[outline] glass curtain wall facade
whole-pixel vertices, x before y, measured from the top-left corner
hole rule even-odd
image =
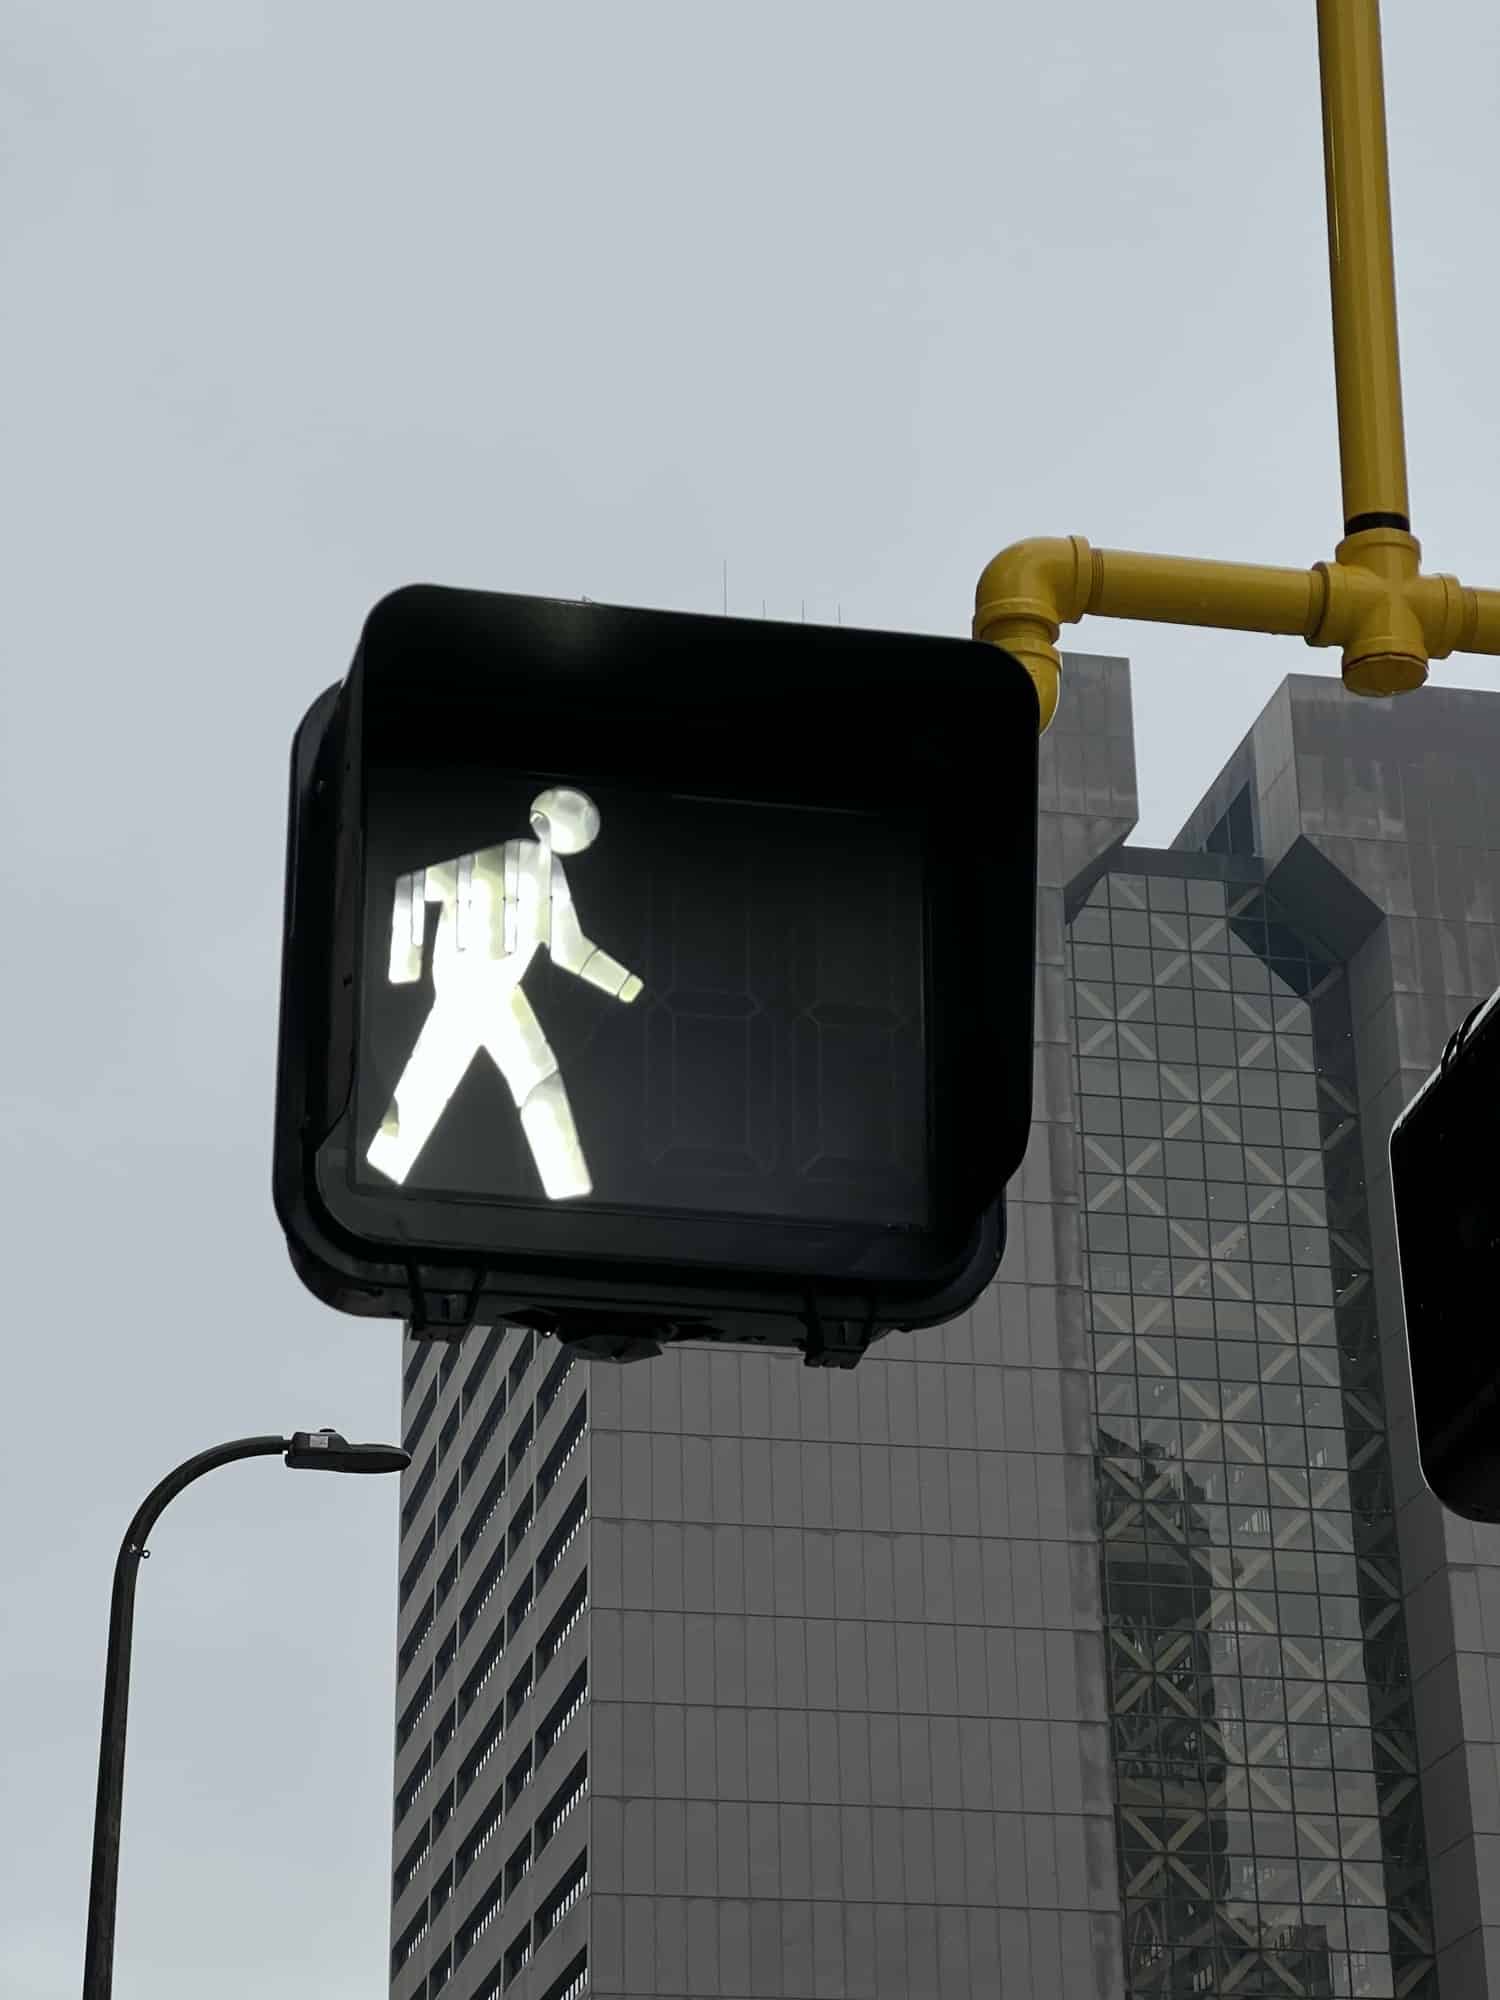
[[[1321,943],[1342,969],[1359,1109],[1357,1140],[1365,1194],[1362,1242],[1369,1252],[1369,1282],[1357,1302],[1384,1396],[1391,1501],[1406,1609],[1406,1638],[1439,1991],[1449,2000],[1500,1990],[1500,1530],[1448,1516],[1422,1484],[1417,1466],[1389,1174],[1388,1139],[1393,1121],[1438,1060],[1449,1034],[1500,982],[1500,705],[1495,694],[1430,685],[1411,698],[1390,702],[1350,699],[1335,676],[1293,675],[1283,682],[1195,808],[1173,848],[1257,856],[1268,892],[1290,922]],[[1381,1696],[1381,1662],[1371,1659],[1372,1717]]]
[[[1373,1289],[1347,979],[1326,949],[1295,928],[1261,882],[1259,865],[1125,850],[1075,914],[1070,931],[1098,1432],[1097,1471],[1127,1984],[1130,1996],[1221,1994],[1434,1995],[1432,1920]]]

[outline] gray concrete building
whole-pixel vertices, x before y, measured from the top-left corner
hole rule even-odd
[[[393,1857],[392,2000],[644,2000],[644,1996],[958,1996],[1477,1995],[1500,1989],[1500,1534],[1445,1517],[1416,1474],[1385,1150],[1390,1124],[1468,1008],[1500,982],[1494,934],[1500,824],[1500,697],[1433,690],[1391,705],[1357,701],[1323,677],[1286,680],[1169,850],[1129,846],[1138,808],[1126,663],[1073,655],[1042,761],[1035,1119],[999,1280],[960,1322],[883,1342],[849,1375],[761,1352],[688,1347],[624,1369],[585,1363],[520,1330],[478,1329],[454,1350],[407,1346]]]

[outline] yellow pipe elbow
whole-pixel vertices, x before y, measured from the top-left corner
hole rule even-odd
[[[1061,664],[1056,645],[1061,623],[1077,621],[1086,611],[1093,578],[1093,553],[1083,537],[1036,538],[1014,544],[1002,551],[984,568],[977,587],[973,637],[1000,647],[1022,662],[1037,687],[1040,708],[1039,729],[1045,733],[1055,714],[1060,696]]]

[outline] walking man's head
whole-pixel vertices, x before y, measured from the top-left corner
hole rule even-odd
[[[601,825],[598,809],[586,794],[568,787],[551,787],[539,794],[533,801],[530,814],[532,829],[540,837],[546,834],[554,851],[563,854],[573,854],[586,849],[597,837]]]

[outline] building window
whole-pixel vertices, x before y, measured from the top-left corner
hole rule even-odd
[[[435,1921],[451,1896],[455,1885],[453,1866],[450,1862],[441,1869],[434,1883],[429,1899],[429,1915]]]
[[[535,1594],[534,1571],[528,1570],[507,1607],[506,1628],[510,1640],[514,1639],[532,1606]]]
[[[407,1534],[417,1519],[424,1501],[434,1482],[437,1465],[437,1452],[434,1446],[412,1484],[402,1507],[401,1518],[401,1530],[403,1537]]]
[[[575,1364],[575,1352],[571,1347],[564,1345],[549,1369],[537,1396],[537,1414],[539,1423],[548,1414],[569,1377]]]
[[[402,1576],[398,1596],[398,1608],[403,1609],[421,1582],[427,1565],[434,1553],[436,1544],[435,1526],[430,1523]]]
[[[1203,841],[1206,852],[1245,857],[1255,856],[1256,851],[1253,809],[1249,785],[1245,784],[1235,795],[1229,806]]]
[[[393,1874],[393,1894],[398,1900],[411,1882],[431,1845],[431,1827],[425,1824],[414,1841],[403,1856]]]
[[[537,1942],[541,1942],[582,1896],[588,1886],[588,1857],[586,1848],[570,1866],[557,1885],[537,1911],[535,1922]]]
[[[509,1474],[513,1479],[532,1442],[534,1431],[533,1413],[528,1408],[509,1443],[507,1454]]]
[[[414,1456],[416,1447],[424,1434],[436,1408],[438,1385],[434,1376],[419,1406],[408,1423],[403,1436],[403,1448]]]
[[[540,2000],[578,2000],[588,1986],[588,1956],[585,1948],[578,1953],[555,1979],[542,1996]]]
[[[507,1531],[507,1544],[510,1554],[514,1555],[529,1529],[534,1515],[534,1489],[530,1486],[514,1510]]]
[[[432,1697],[435,1682],[430,1666],[401,1717],[397,1729],[397,1749],[403,1748],[413,1735]]]
[[[504,1714],[507,1728],[513,1724],[531,1693],[534,1682],[534,1660],[529,1654],[507,1690]]]
[[[535,1349],[535,1336],[528,1328],[519,1331],[518,1344],[510,1364],[508,1374],[508,1388],[512,1401],[529,1365]]]
[[[585,1661],[570,1679],[539,1726],[536,1735],[536,1755],[538,1764],[545,1758],[569,1724],[581,1710],[588,1696],[587,1664]]]
[[[502,1991],[508,1989],[523,1970],[531,1955],[530,1932],[528,1924],[520,1932],[506,1949],[502,1966],[503,1978]]]
[[[498,1711],[491,1719],[468,1757],[461,1766],[458,1776],[458,1795],[461,1800],[467,1793],[502,1739],[504,1727],[504,1714]]]
[[[439,1575],[436,1587],[436,1608],[440,1611],[457,1583],[459,1572],[459,1554],[455,1550],[450,1556]]]
[[[506,1550],[503,1543],[498,1545],[485,1565],[464,1603],[460,1618],[460,1637],[466,1638],[492,1598],[503,1576],[506,1564]]]
[[[538,1852],[547,1845],[565,1819],[586,1796],[588,1787],[586,1755],[579,1759],[558,1787],[537,1819],[536,1833]]]
[[[430,1776],[432,1767],[432,1754],[430,1744],[418,1760],[406,1783],[397,1794],[395,1816],[398,1826],[411,1810]]]
[[[480,1653],[473,1667],[463,1683],[459,1695],[459,1712],[461,1717],[466,1716],[491,1678],[503,1657],[506,1641],[505,1628],[498,1623]]]
[[[588,1572],[584,1570],[570,1589],[538,1642],[536,1669],[538,1673],[545,1672],[561,1647],[582,1620],[588,1605]]]
[[[446,1749],[455,1731],[457,1718],[456,1703],[450,1701],[435,1730],[433,1740],[433,1753],[434,1759],[441,1756]]]
[[[503,1385],[497,1385],[494,1399],[474,1436],[464,1451],[461,1469],[463,1486],[466,1491],[476,1472],[504,1417],[506,1406],[506,1398]]]
[[[426,1603],[419,1613],[411,1632],[398,1653],[398,1681],[404,1678],[415,1660],[435,1622],[436,1602],[435,1595],[430,1593]]]
[[[471,1409],[500,1351],[503,1339],[503,1328],[492,1327],[487,1332],[475,1363],[464,1381],[461,1392],[461,1404],[466,1415]]]
[[[507,1776],[505,1788],[506,1809],[510,1811],[531,1781],[533,1773],[533,1760],[532,1747],[528,1744],[512,1766]]]
[[[580,1443],[587,1427],[587,1398],[583,1396],[573,1411],[547,1455],[537,1482],[540,1497],[545,1500],[550,1494],[567,1462]]]
[[[457,1877],[461,1882],[478,1857],[488,1846],[504,1817],[504,1798],[497,1794],[465,1840],[457,1855]]]
[[[420,1910],[393,1947],[391,1957],[392,1978],[399,1972],[430,1931],[430,1920],[425,1907]]]
[[[508,1470],[502,1459],[482,1493],[471,1509],[469,1519],[462,1533],[460,1546],[463,1559],[466,1563],[495,1515],[506,1490]]]
[[[475,1943],[484,1933],[499,1914],[503,1903],[503,1885],[499,1872],[477,1902],[459,1933],[456,1943],[457,1962],[462,1963]]]
[[[588,1488],[585,1480],[564,1512],[542,1550],[537,1562],[539,1584],[545,1584],[585,1524],[588,1506]]]
[[[505,1887],[507,1898],[513,1893],[530,1869],[532,1858],[532,1837],[529,1830],[517,1844],[506,1864],[505,1873]]]

